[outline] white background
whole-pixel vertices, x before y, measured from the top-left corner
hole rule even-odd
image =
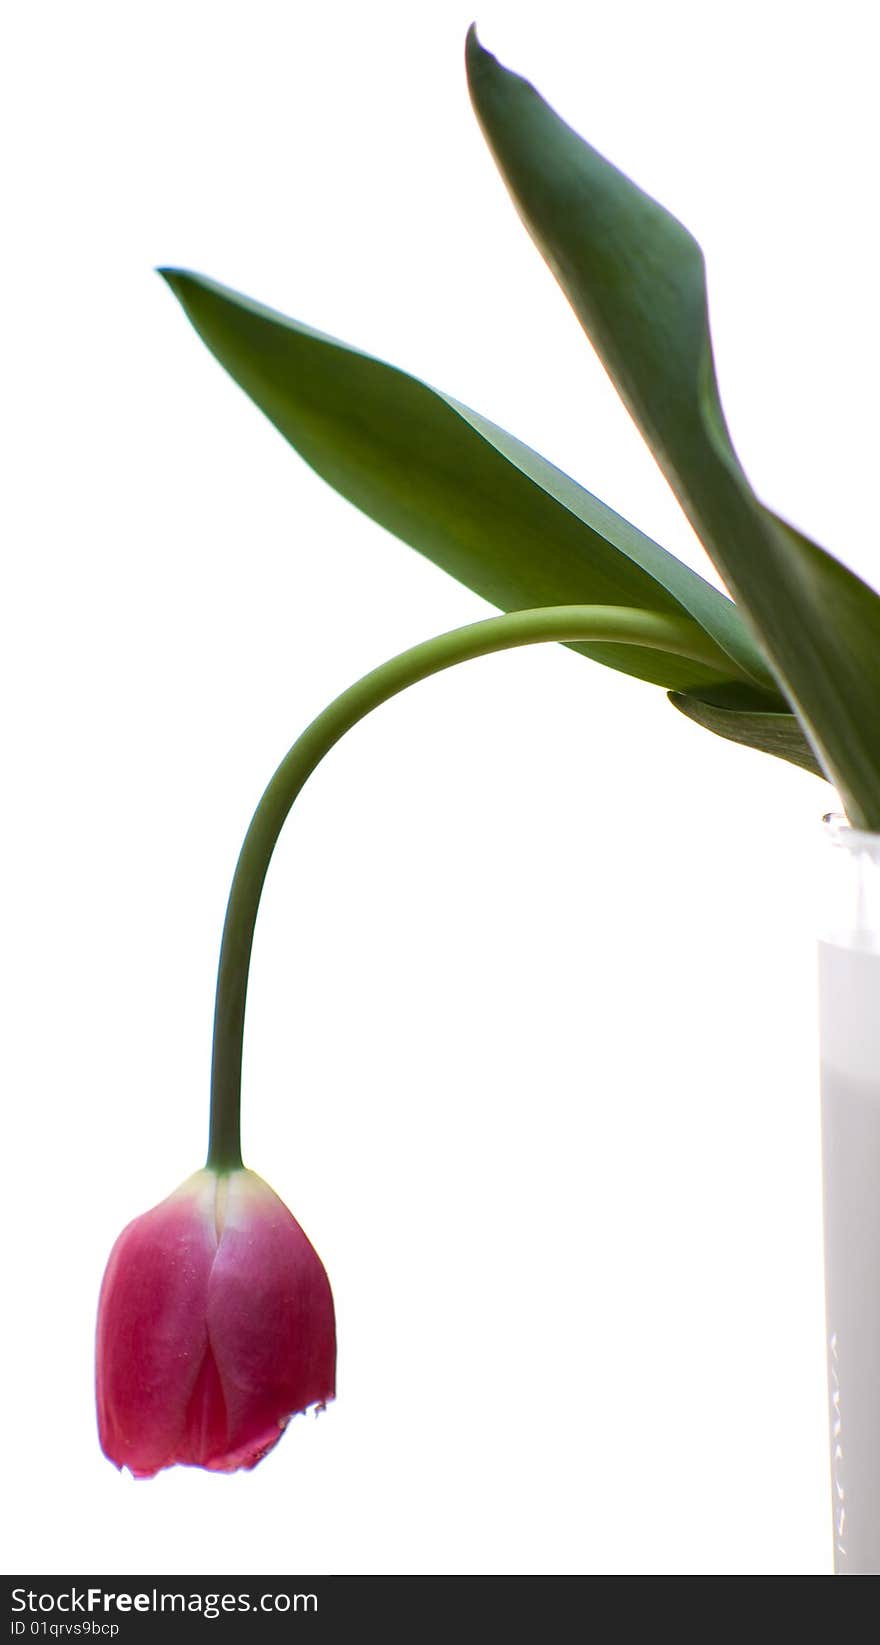
[[[4,52],[6,458],[4,1055],[8,1110],[3,1202],[8,1266],[3,1453],[14,1516],[3,1558],[27,1572],[826,1572],[829,1567],[812,902],[818,819],[833,797],[817,780],[688,725],[657,691],[554,647],[503,655],[431,681],[385,708],[333,753],[296,806],[269,876],[253,962],[245,1067],[245,1158],[280,1191],[321,1251],[336,1293],[340,1349],[338,1401],[321,1420],[300,1419],[256,1472],[225,1478],[175,1468],[147,1485],[118,1474],[98,1451],[92,1404],[92,1332],[100,1274],[116,1232],[202,1162],[214,976],[227,885],[252,806],[289,743],[332,696],[387,655],[489,608],[323,488],[213,362],[152,269],[165,261],[203,271],[421,375],[510,428],[705,573],[704,557],[511,208],[468,108],[461,55],[472,2],[84,4],[20,7]],[[765,499],[876,579],[873,287],[874,75],[867,4],[568,4],[482,3],[481,38],[693,229],[707,252],[720,379],[739,452]]]

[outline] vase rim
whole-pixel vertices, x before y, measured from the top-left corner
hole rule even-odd
[[[855,851],[869,851],[880,856],[880,833],[857,828],[850,824],[842,812],[827,812],[822,819],[823,830],[826,837],[833,846]]]

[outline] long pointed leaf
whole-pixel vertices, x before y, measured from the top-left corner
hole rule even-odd
[[[719,400],[709,334],[703,258],[697,243],[680,223],[575,134],[529,85],[483,50],[472,30],[466,53],[474,108],[518,211],[563,289],[742,612],[748,616],[827,773],[837,785],[853,823],[880,830],[880,598],[830,555],[768,513],[755,497],[732,447]]]
[[[491,602],[505,610],[566,603],[629,605],[693,617],[718,645],[717,670],[672,655],[608,644],[577,646],[584,654],[653,682],[684,691],[741,678],[773,685],[762,657],[733,602],[536,453],[468,408],[405,374],[201,276],[171,269],[161,271],[200,335],[224,367],[314,469],[347,499]]]
[[[821,777],[825,775],[794,714],[782,711],[772,701],[763,707],[750,704],[750,693],[744,691],[740,698],[734,686],[727,692],[721,687],[717,694],[669,693],[669,700],[680,712],[700,726],[728,740],[773,755]]]

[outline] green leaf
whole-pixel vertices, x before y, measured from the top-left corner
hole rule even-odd
[[[719,399],[709,333],[703,257],[697,243],[679,222],[575,134],[527,84],[484,51],[471,30],[466,51],[473,106],[521,217],[545,257],[743,614],[747,615],[824,768],[836,784],[853,824],[880,830],[880,597],[826,552],[765,510],[752,491],[730,441]]]
[[[718,646],[716,669],[674,655],[612,644],[578,645],[583,654],[658,684],[685,691],[736,679],[771,683],[764,660],[733,602],[536,453],[476,413],[408,375],[202,277],[169,268],[161,271],[204,341],[224,367],[314,469],[345,498],[503,611],[555,604],[612,604],[685,615],[695,620]]]
[[[796,716],[789,711],[782,711],[774,701],[735,687],[699,694],[669,692],[669,701],[689,719],[726,739],[778,757],[821,777],[825,775],[804,735]]]

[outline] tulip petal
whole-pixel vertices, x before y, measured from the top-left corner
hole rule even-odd
[[[216,1178],[209,1172],[198,1172],[163,1202],[128,1225],[116,1241],[107,1266],[99,1303],[97,1337],[97,1400],[100,1441],[105,1454],[120,1467],[127,1466],[136,1477],[148,1477],[177,1460],[190,1417],[190,1408],[207,1354],[206,1304],[210,1277],[217,1250],[214,1205]]]
[[[218,1251],[211,1271],[207,1300],[207,1327],[210,1350],[219,1375],[228,1422],[224,1453],[204,1458],[202,1466],[224,1469],[253,1466],[274,1446],[291,1416],[335,1397],[335,1325],[331,1289],[319,1257],[285,1205],[255,1173],[243,1170],[229,1175]]]

